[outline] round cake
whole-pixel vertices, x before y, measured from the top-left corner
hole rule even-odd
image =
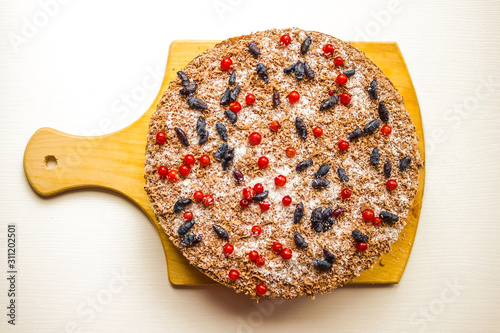
[[[216,281],[254,298],[263,296],[289,298],[328,292],[348,282],[373,265],[381,255],[388,252],[404,227],[417,190],[418,173],[422,166],[415,128],[399,94],[386,75],[361,52],[351,45],[326,34],[293,28],[268,30],[223,41],[192,60],[169,85],[151,119],[146,150],[145,187],[158,220],[171,241],[194,266]]]

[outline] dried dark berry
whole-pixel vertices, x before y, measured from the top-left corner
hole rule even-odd
[[[390,178],[391,176],[392,167],[389,159],[386,158],[386,160],[383,167],[384,175],[386,178]]]
[[[364,234],[360,231],[357,229],[356,229],[352,231],[352,236],[356,242],[367,242],[368,240],[368,236]]]
[[[182,81],[189,81],[189,78],[186,73],[182,71],[178,71],[177,74],[177,75],[181,80]]]
[[[367,134],[373,133],[380,125],[381,123],[379,119],[376,119],[369,122],[369,123],[365,125],[364,129],[364,133]]]
[[[196,124],[196,130],[199,135],[201,135],[206,129],[206,122],[204,117],[203,116],[199,116],[199,117]]]
[[[220,122],[217,122],[216,125],[216,129],[218,133],[223,141],[227,141],[227,130],[224,124]]]
[[[224,142],[218,148],[214,156],[217,160],[222,160],[226,154],[226,153],[228,149],[228,144]]]
[[[250,41],[248,45],[249,50],[252,54],[256,56],[260,56],[261,54],[261,52],[255,41]]]
[[[345,71],[342,73],[348,77],[350,77],[354,75],[355,73],[355,69],[349,69]]]
[[[321,271],[327,271],[331,270],[333,266],[332,263],[329,262],[325,260],[319,260],[319,259],[314,261],[314,268]]]
[[[378,165],[380,161],[380,157],[378,147],[375,147],[372,151],[371,155],[370,156],[370,163],[373,165]]]
[[[331,216],[330,216],[323,222],[322,231],[325,232],[329,230],[333,225],[335,222],[335,218]]]
[[[295,69],[294,70],[296,79],[301,80],[304,78],[305,72],[304,64],[303,62],[299,60],[295,65]]]
[[[376,99],[378,99],[377,88],[377,80],[376,78],[372,80],[367,90],[368,90],[368,94],[369,94],[371,98]]]
[[[177,200],[177,201],[174,205],[173,209],[174,213],[177,213],[181,211],[185,208],[192,203],[192,200],[188,198],[181,198]]]
[[[266,66],[262,63],[258,63],[256,67],[257,74],[263,79],[265,83],[267,83],[269,82],[269,78]]]
[[[310,45],[311,45],[312,39],[309,35],[302,43],[301,46],[301,53],[302,55],[306,54],[309,49]]]
[[[272,98],[273,106],[276,107],[280,105],[280,96],[278,91],[274,88],[273,89],[273,93]]]
[[[299,202],[296,206],[295,210],[294,211],[294,223],[299,223],[302,219],[304,215],[304,206],[302,202]]]
[[[181,242],[181,243],[187,247],[193,246],[201,242],[202,241],[202,237],[199,235],[191,234],[189,234],[185,236],[184,237]]]
[[[322,215],[323,222],[324,221],[326,221],[331,215],[333,211],[333,206],[332,208],[331,206],[323,210]]]
[[[334,94],[321,102],[320,109],[321,111],[330,109],[331,108],[338,104],[339,99],[338,95]]]
[[[379,103],[378,110],[379,117],[381,121],[388,122],[389,120],[389,114],[388,110],[384,101],[380,101]]]
[[[225,110],[224,113],[225,115],[232,124],[236,123],[237,119],[237,114],[228,109],[229,110]]]
[[[238,169],[234,169],[232,173],[237,183],[243,183],[244,181],[244,177],[243,173],[239,170]]]
[[[189,141],[187,137],[187,136],[183,130],[177,127],[175,127],[174,130],[175,131],[177,136],[179,140],[184,146],[189,147]]]
[[[381,219],[385,222],[392,222],[392,223],[400,221],[398,215],[385,211],[381,211],[381,212],[379,215],[380,219]]]
[[[212,225],[214,231],[215,231],[218,236],[226,240],[230,240],[228,239],[230,238],[228,232],[224,228],[219,225],[215,224]]]
[[[236,82],[237,77],[236,76],[236,72],[234,71],[233,70],[230,76],[228,81],[229,85],[234,85]]]
[[[323,221],[322,216],[322,208],[320,207],[318,207],[314,209],[311,214],[311,225],[312,229],[319,233],[320,232],[322,231],[322,225]]]
[[[228,169],[233,161],[234,157],[234,148],[229,148],[231,149],[228,149],[223,159],[222,163],[222,167],[224,171]]]
[[[178,229],[178,234],[179,236],[183,236],[188,233],[190,229],[194,226],[195,222],[193,219],[182,224]]]
[[[330,182],[327,180],[323,178],[319,178],[312,181],[312,187],[315,188],[322,188],[327,186],[330,185]]]
[[[284,72],[285,74],[289,74],[293,72],[295,69],[295,64],[293,64],[289,66],[285,68],[284,67]]]
[[[304,68],[305,74],[309,79],[313,79],[315,78],[315,74],[313,69],[312,69],[307,61],[305,61],[304,64]]]
[[[294,241],[297,247],[300,248],[306,248],[308,247],[308,243],[304,240],[303,236],[298,233],[299,232],[294,232]]]
[[[253,198],[254,201],[261,201],[265,200],[268,196],[269,195],[269,191],[267,190],[265,191],[264,191],[260,193],[256,193],[254,197]]]
[[[351,132],[348,137],[348,140],[351,141],[356,139],[362,136],[363,134],[363,130],[359,129],[361,128],[357,128]]]
[[[313,165],[313,160],[306,160],[298,163],[296,167],[296,171],[299,172],[303,171],[309,167]]]
[[[231,91],[230,88],[226,88],[226,89],[222,97],[221,96],[220,104],[222,105],[226,105],[230,103],[230,95]]]
[[[208,140],[209,136],[209,132],[206,130],[204,130],[199,136],[199,140],[198,144],[201,145],[205,144]]]
[[[332,252],[327,249],[323,249],[324,256],[326,261],[332,264],[336,261],[336,257],[335,256]]]
[[[411,157],[409,156],[407,156],[400,160],[400,164],[399,167],[400,171],[402,171],[406,170],[409,166],[411,162]]]
[[[180,94],[185,95],[189,95],[195,93],[197,89],[197,83],[195,82],[191,83],[193,84],[189,84],[187,85],[179,91]]]
[[[349,177],[347,176],[346,172],[343,168],[339,167],[337,170],[338,175],[341,182],[347,182],[349,181]]]
[[[337,208],[333,211],[332,216],[336,219],[340,216],[345,213],[345,209],[341,208]]]
[[[230,94],[230,101],[236,101],[237,98],[241,90],[241,88],[238,83],[231,91]]]
[[[295,125],[297,132],[301,138],[305,140],[307,137],[307,128],[302,118],[298,117],[296,117],[295,121]]]
[[[314,175],[315,178],[319,178],[323,177],[329,172],[330,168],[329,164],[324,164],[320,166],[318,170]]]
[[[208,106],[205,102],[198,98],[193,96],[190,96],[186,98],[186,100],[188,103],[190,107],[200,109],[207,109],[208,107]]]

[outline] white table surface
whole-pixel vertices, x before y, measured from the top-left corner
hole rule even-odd
[[[68,0],[14,1],[0,0],[0,286],[0,332],[171,332],[178,331],[253,332],[373,331],[382,332],[500,332],[499,236],[500,170],[500,1],[254,1],[232,0],[182,1],[74,1]],[[345,40],[397,41],[405,58],[419,98],[425,132],[427,156],[425,194],[419,227],[411,258],[399,285],[380,287],[347,287],[312,300],[303,298],[280,303],[257,303],[224,287],[175,288],[168,282],[164,255],[157,234],[143,212],[122,197],[100,190],[70,192],[46,200],[36,195],[27,184],[21,163],[27,139],[39,128],[47,126],[76,135],[104,134],[113,131],[102,127],[102,121],[110,121],[114,130],[122,128],[141,116],[156,96],[167,58],[170,41],[178,39],[222,39],[268,28],[290,26],[325,32]],[[7,224],[17,223],[17,274],[16,326],[7,324]]]

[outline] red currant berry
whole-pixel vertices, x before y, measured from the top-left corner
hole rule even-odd
[[[229,108],[229,109],[235,113],[237,113],[241,111],[241,107],[242,108],[240,103],[235,101],[236,102],[231,102]]]
[[[264,200],[259,202],[259,206],[262,212],[268,211],[270,207],[270,203],[266,200]]]
[[[263,168],[267,167],[267,166],[269,163],[269,161],[267,157],[263,156],[258,159],[258,164],[259,168]]]
[[[171,182],[175,182],[179,179],[179,175],[178,175],[177,171],[173,170],[170,170],[168,173],[167,177]]]
[[[257,261],[256,260],[259,256],[258,252],[254,250],[252,251],[250,251],[248,255],[249,256],[249,260],[253,261]]]
[[[245,98],[245,100],[246,104],[251,105],[255,103],[256,99],[255,95],[251,94],[247,94]]]
[[[193,213],[190,211],[186,211],[183,216],[186,221],[188,221],[192,220],[193,216]]]
[[[373,224],[373,225],[377,226],[381,224],[382,221],[380,217],[375,217],[372,222]]]
[[[257,132],[250,133],[249,140],[252,145],[256,145],[260,144],[262,139],[261,135]]]
[[[289,248],[284,248],[280,253],[281,257],[284,259],[291,259],[292,257],[292,250]]]
[[[341,192],[341,196],[343,199],[347,199],[350,198],[352,193],[350,189],[344,188]]]
[[[252,227],[251,231],[254,236],[258,236],[260,235],[262,230],[260,226],[256,225]]]
[[[254,189],[251,187],[247,187],[243,189],[242,194],[244,199],[248,200],[252,200],[256,194]]]
[[[330,56],[333,55],[334,51],[334,46],[331,44],[325,44],[322,49],[324,53],[326,56]]]
[[[202,199],[204,205],[206,206],[210,206],[214,204],[214,199],[212,195],[204,195]]]
[[[208,166],[210,163],[210,157],[206,155],[202,155],[200,158],[200,164],[203,166]]]
[[[328,94],[331,96],[335,93],[333,90],[329,90]]]
[[[183,176],[187,176],[190,172],[190,168],[186,165],[181,165],[179,168],[179,173]]]
[[[300,95],[297,91],[293,91],[289,94],[288,98],[291,103],[295,103],[299,101],[300,97]]]
[[[289,45],[291,41],[291,37],[287,34],[280,36],[280,44],[284,47],[285,47]]]
[[[357,242],[355,246],[358,251],[363,252],[367,249],[367,243],[365,242]]]
[[[362,215],[363,219],[367,222],[371,222],[374,218],[374,214],[373,210],[369,209],[365,209],[362,213]]]
[[[160,166],[158,169],[158,175],[163,178],[165,178],[167,175],[169,171],[165,166]]]
[[[278,187],[282,187],[286,184],[287,180],[287,178],[286,177],[282,175],[277,175],[279,176],[275,177],[275,183]]]
[[[342,66],[343,64],[343,58],[339,56],[337,56],[334,60],[334,64],[337,66]]]
[[[387,125],[383,125],[385,126],[382,126],[381,131],[383,135],[387,136],[391,134],[392,130],[393,129],[389,126]]]
[[[264,188],[262,184],[260,183],[256,183],[258,184],[255,184],[253,188],[256,193],[262,193],[264,190]]]
[[[282,244],[278,242],[274,242],[272,245],[272,248],[273,252],[277,253],[278,255],[282,250]]]
[[[166,142],[166,133],[164,132],[158,132],[156,136],[156,139],[157,143],[162,144]]]
[[[345,104],[349,104],[351,100],[351,96],[350,94],[345,92],[341,94],[340,99],[341,103]]]
[[[232,60],[229,58],[224,58],[221,62],[221,66],[222,70],[228,70],[230,69],[232,64],[233,64]]]
[[[237,270],[231,269],[228,275],[228,276],[230,280],[235,281],[239,278],[239,272]]]
[[[340,151],[346,151],[349,147],[349,142],[344,140],[340,140],[338,143],[338,147]]]
[[[346,84],[348,79],[348,77],[344,74],[339,74],[336,79],[337,84],[341,85],[342,86]]]
[[[249,206],[249,201],[246,199],[241,199],[239,204],[241,204],[239,205],[243,208],[245,208]]]
[[[392,191],[396,189],[398,185],[396,180],[394,179],[389,179],[386,183],[386,188],[390,191]]]
[[[286,197],[285,195],[282,199],[282,201],[283,205],[288,206],[292,203],[292,199],[288,194]]]
[[[186,156],[185,154],[184,160],[184,164],[188,166],[191,166],[195,164],[195,159],[193,155],[191,154],[187,154]]]
[[[319,127],[315,127],[313,130],[313,132],[314,136],[319,137],[321,137],[323,134],[323,130],[322,128],[318,126]]]
[[[267,288],[263,283],[259,283],[256,287],[256,291],[258,295],[262,295],[261,296],[266,294],[267,292]]]
[[[257,266],[264,266],[265,264],[265,258],[261,256],[259,256],[256,260],[256,262],[255,260]]]
[[[227,255],[229,255],[233,253],[234,249],[233,245],[229,243],[226,243],[223,247],[223,252]]]
[[[275,132],[277,132],[278,131],[280,127],[280,123],[277,121],[272,121],[269,125],[270,129]]]
[[[294,157],[296,153],[296,150],[294,148],[290,147],[286,148],[286,152],[285,150],[287,156],[291,158],[292,157]]]
[[[203,195],[202,191],[195,191],[193,195],[193,199],[197,201],[201,201],[203,199]]]

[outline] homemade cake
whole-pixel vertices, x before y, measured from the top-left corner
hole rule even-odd
[[[158,220],[169,237],[191,264],[216,281],[255,298],[262,296],[290,298],[327,292],[346,283],[374,264],[381,255],[390,251],[390,245],[397,240],[404,226],[416,192],[418,174],[422,164],[418,149],[415,128],[399,94],[385,75],[361,52],[349,44],[325,34],[293,28],[268,30],[226,40],[193,59],[169,85],[151,119],[146,150],[145,187]]]

